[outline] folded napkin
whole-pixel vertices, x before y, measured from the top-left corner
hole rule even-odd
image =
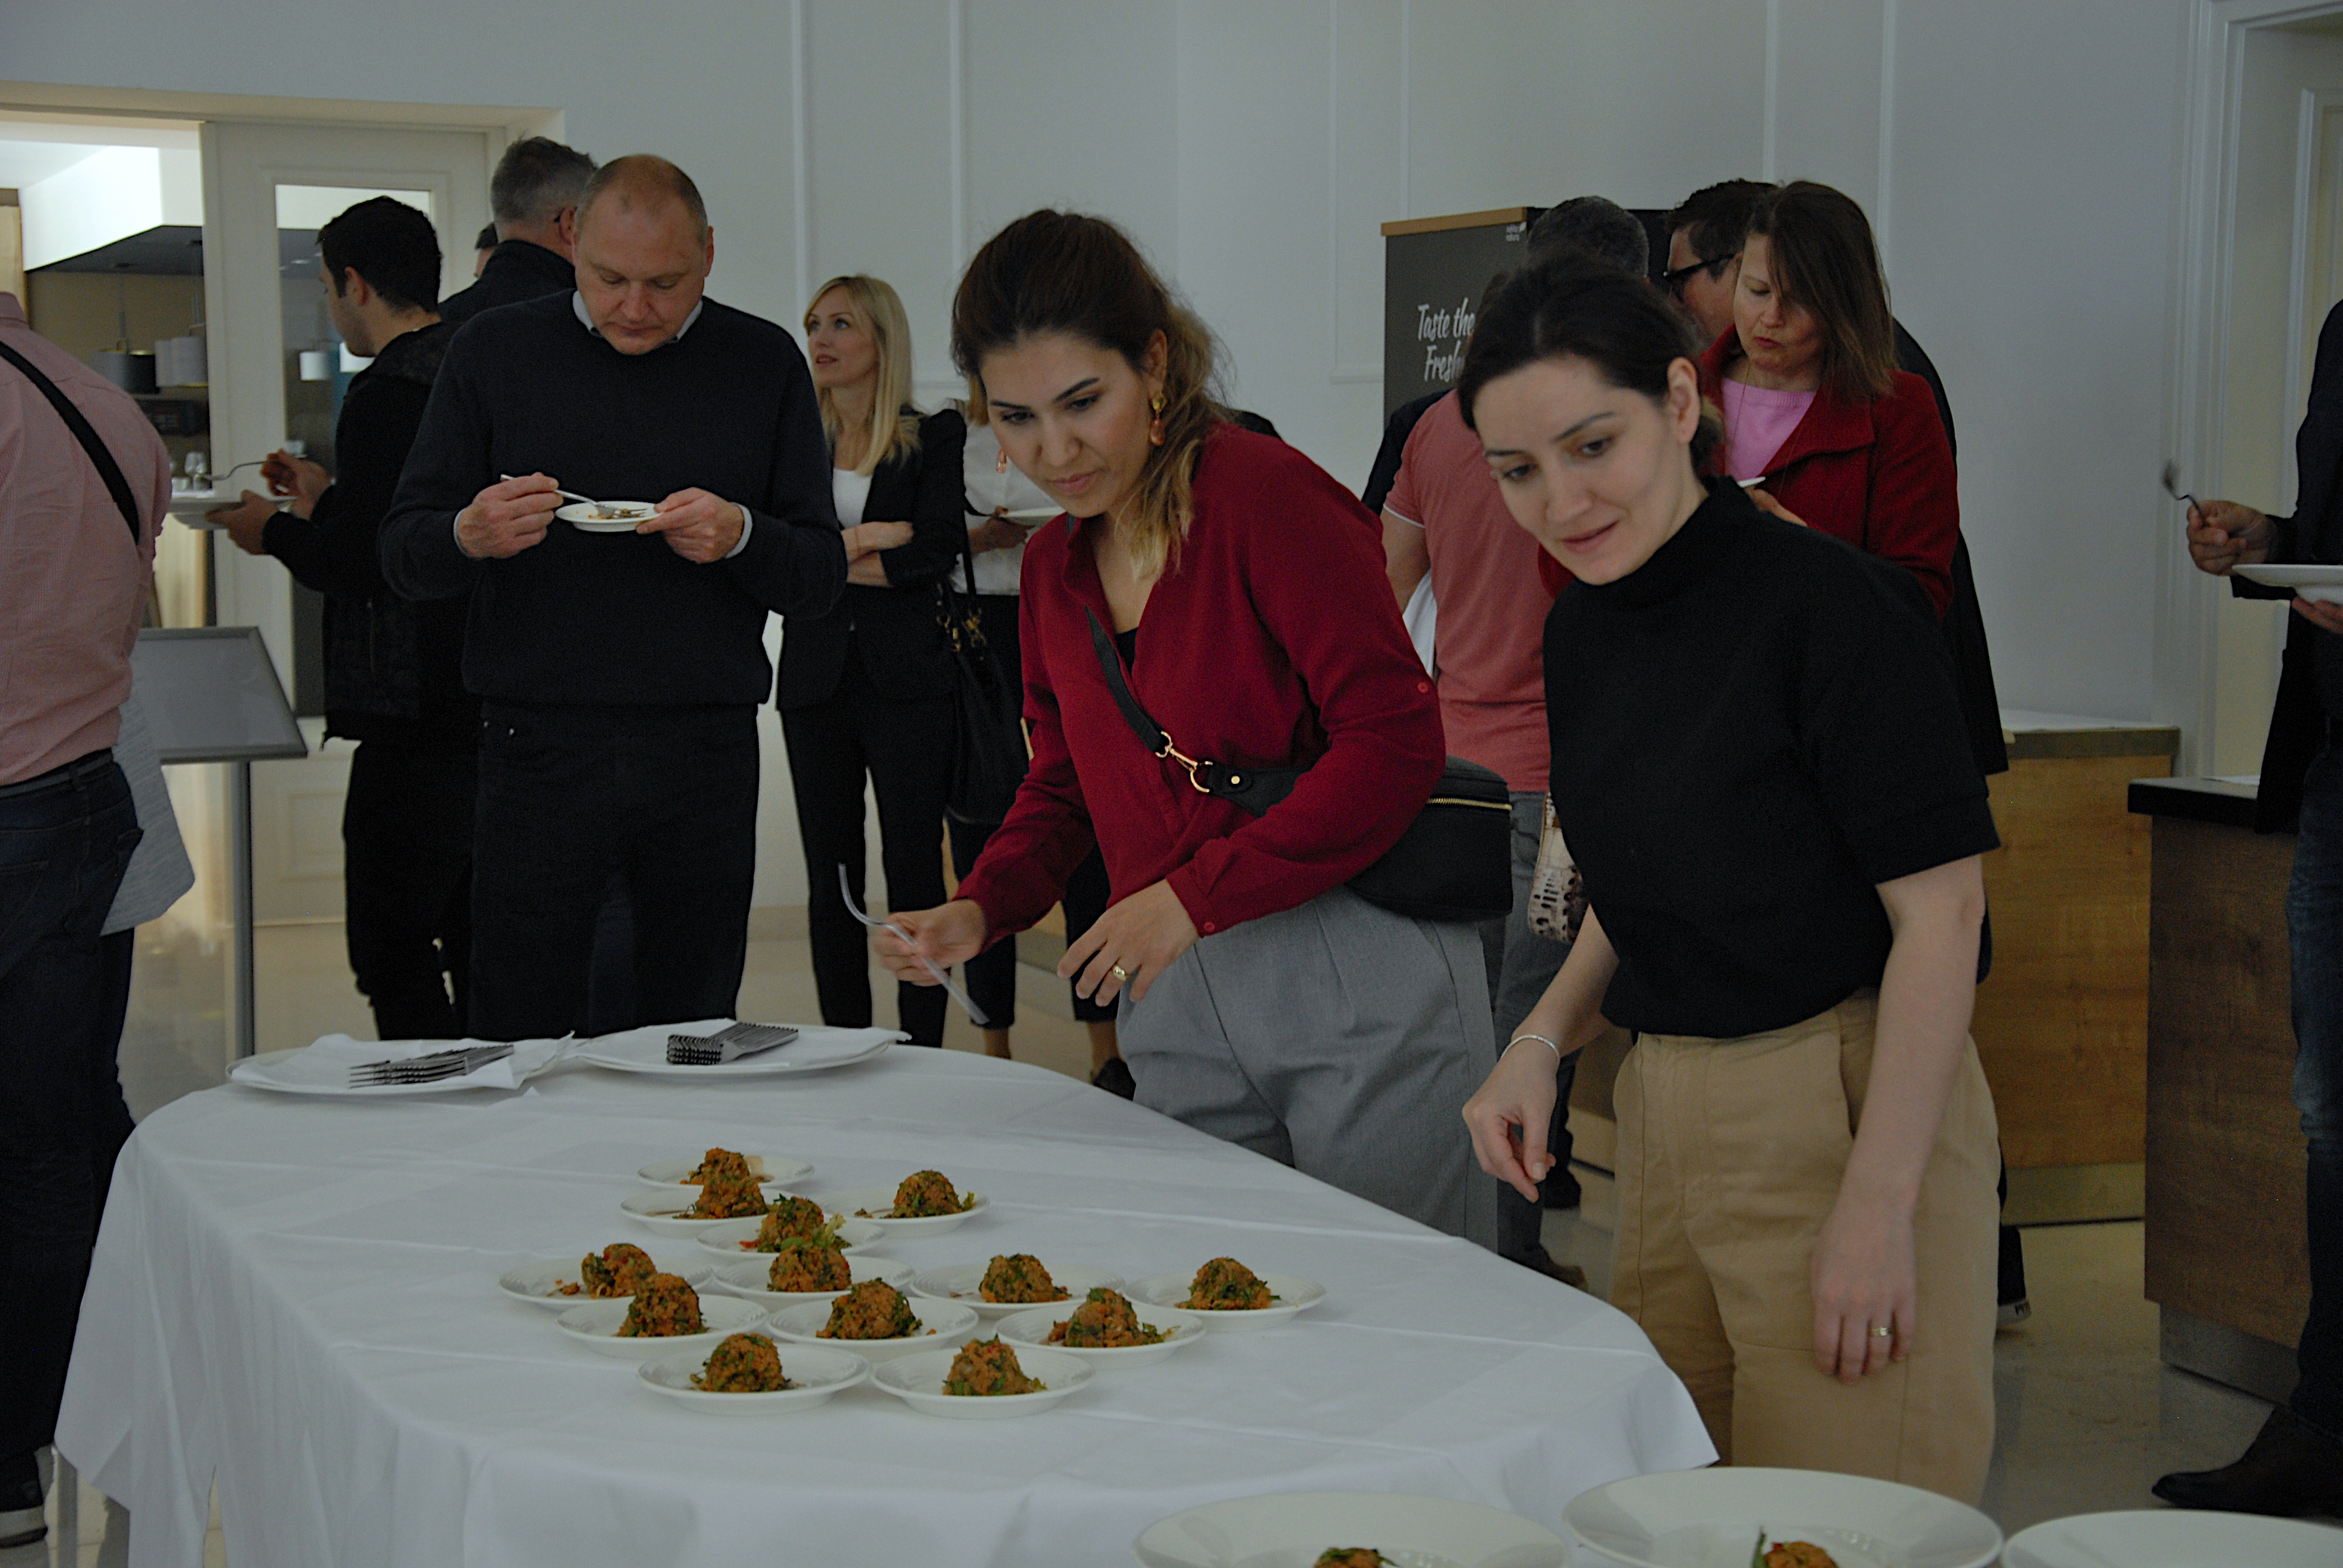
[[[338,1033],[322,1037],[307,1048],[269,1060],[264,1069],[259,1059],[240,1060],[229,1072],[232,1079],[247,1081],[262,1071],[277,1081],[298,1081],[323,1086],[346,1085],[350,1069],[385,1060],[407,1060],[461,1049],[472,1049],[500,1043],[478,1040],[366,1041]],[[511,1055],[485,1064],[466,1076],[438,1081],[443,1085],[514,1090],[557,1060],[567,1041],[541,1039],[514,1042]],[[355,1093],[379,1092],[360,1088]]]

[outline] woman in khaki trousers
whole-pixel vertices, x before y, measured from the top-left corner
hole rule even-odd
[[[1618,1081],[1620,1221],[1614,1293],[1689,1387],[1726,1462],[1833,1470],[1898,1480],[1975,1502],[1991,1453],[1996,1137],[1992,1104],[1968,1032],[1983,895],[1978,856],[1997,843],[1929,604],[1908,573],[1756,508],[1730,477],[1703,478],[1716,440],[1684,327],[1639,278],[1568,257],[1520,276],[1483,311],[1459,388],[1512,515],[1574,576],[1551,611],[1544,644],[1554,807],[1592,904],[1574,952],[1464,1111],[1483,1168],[1529,1194],[1553,1162],[1544,1145],[1558,1060],[1613,1023],[1639,1033]]]

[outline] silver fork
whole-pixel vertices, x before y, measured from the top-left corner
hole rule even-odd
[[[667,1046],[667,1061],[672,1065],[719,1065],[782,1046],[797,1038],[798,1030],[790,1027],[737,1022],[712,1035],[704,1037],[683,1034],[669,1034]]]
[[[391,1060],[352,1067],[347,1086],[353,1089],[412,1085],[468,1075],[479,1068],[511,1056],[514,1047],[507,1043],[451,1050],[403,1060]]]

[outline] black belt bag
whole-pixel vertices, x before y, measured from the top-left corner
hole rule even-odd
[[[1375,905],[1412,919],[1473,922],[1505,917],[1513,908],[1511,803],[1506,783],[1493,769],[1450,756],[1432,796],[1394,847],[1348,882],[1353,891]],[[1181,764],[1198,791],[1229,800],[1254,816],[1261,816],[1291,793],[1306,769],[1264,767],[1233,768],[1185,755],[1138,702],[1123,677],[1120,658],[1096,613],[1088,611],[1092,644],[1111,690],[1132,731],[1153,755]]]

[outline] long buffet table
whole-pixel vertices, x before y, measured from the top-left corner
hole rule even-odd
[[[520,1091],[368,1102],[287,1099],[234,1085],[181,1099],[141,1125],[116,1171],[77,1339],[57,1448],[131,1513],[134,1564],[198,1562],[214,1479],[230,1560],[251,1568],[384,1564],[640,1568],[654,1563],[1111,1564],[1153,1519],[1216,1498],[1300,1489],[1414,1492],[1499,1505],[1562,1531],[1561,1510],[1577,1492],[1619,1476],[1707,1463],[1714,1454],[1686,1393],[1627,1318],[1592,1298],[1061,1075],[963,1053],[898,1049],[861,1067],[716,1088],[562,1066]],[[1323,1283],[1327,1301],[1286,1327],[1212,1336],[1151,1367],[1107,1371],[1055,1409],[1016,1422],[950,1422],[919,1414],[868,1385],[800,1414],[738,1420],[675,1406],[637,1382],[633,1367],[568,1343],[548,1312],[500,1297],[496,1278],[518,1261],[625,1241],[674,1249],[618,1212],[641,1164],[714,1145],[785,1152],[813,1162],[809,1196],[938,1168],[991,1205],[949,1235],[874,1248],[921,1269],[1021,1251],[1106,1267],[1132,1281],[1223,1255]]]

